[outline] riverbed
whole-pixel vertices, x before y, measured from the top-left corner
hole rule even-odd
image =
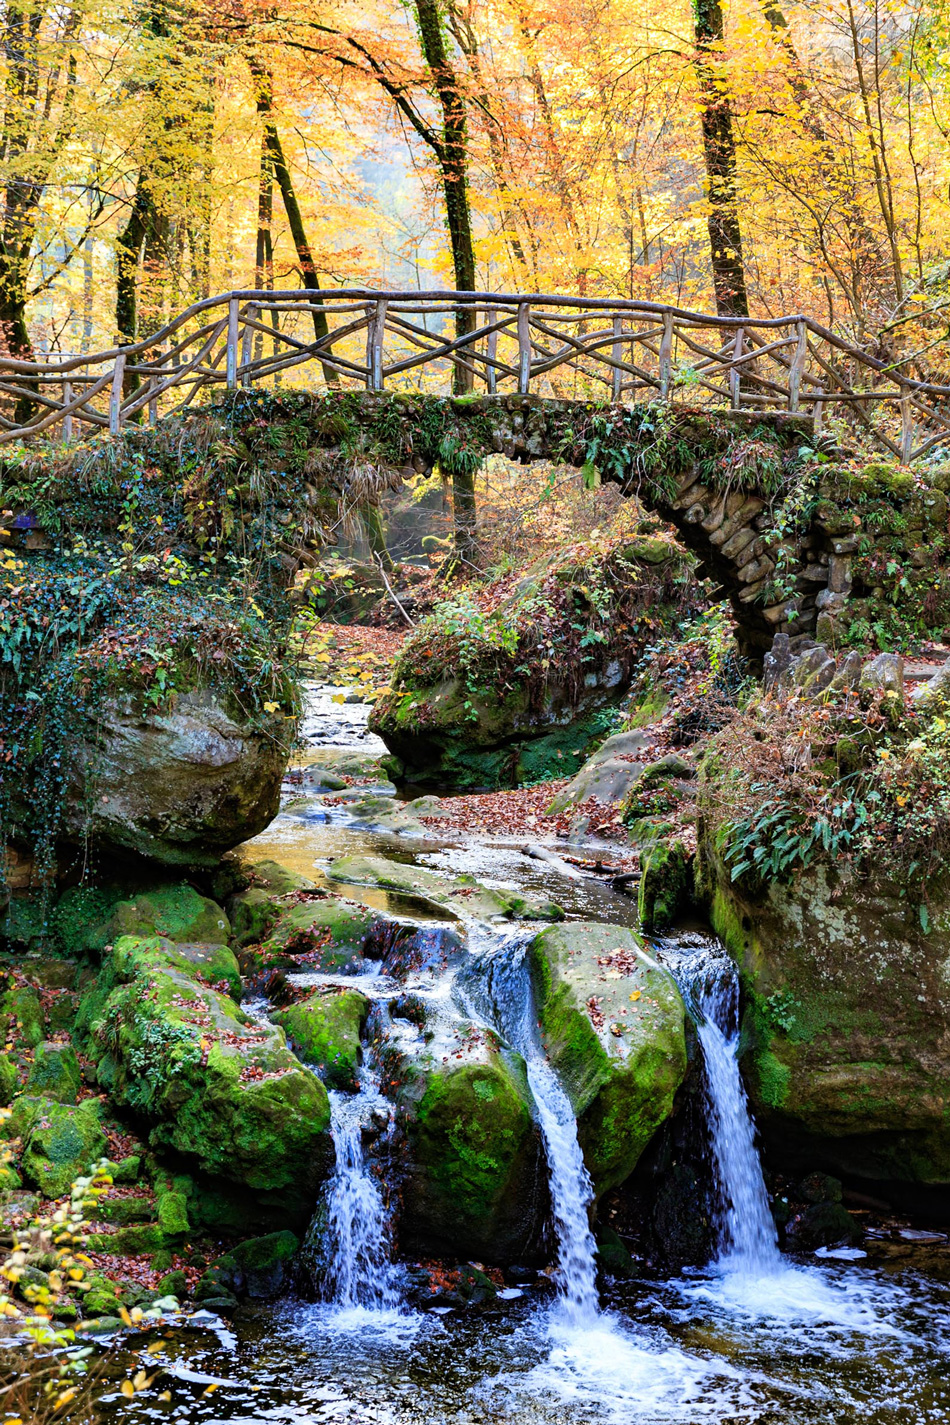
[[[777,1252],[738,1070],[725,1009],[720,1045],[705,1044],[707,1055],[718,1053],[723,1081],[711,1113],[727,1152],[718,1167],[733,1183],[726,1195],[742,1209],[724,1231],[716,1264],[668,1278],[616,1284],[598,1302],[585,1247],[584,1181],[563,1122],[544,1131],[555,1199],[560,1276],[510,1287],[493,1302],[469,1310],[414,1307],[400,1303],[398,1262],[386,1293],[350,1291],[344,1299],[317,1304],[295,1299],[242,1307],[229,1323],[202,1314],[162,1333],[163,1346],[150,1363],[162,1366],[163,1403],[150,1391],[133,1400],[106,1390],[102,1418],[134,1424],[156,1420],[417,1425],[595,1425],[646,1425],[650,1422],[768,1422],[772,1425],[905,1425],[950,1421],[950,1287],[916,1272],[883,1269],[865,1257],[792,1259]],[[489,885],[512,887],[559,902],[570,918],[636,925],[635,902],[601,883],[525,854],[517,838],[402,836],[356,823],[344,804],[304,792],[289,786],[287,808],[246,850],[258,859],[272,858],[319,881],[337,855],[372,854],[414,863],[447,875],[467,871]],[[378,751],[365,728],[365,708],[331,704],[323,693],[310,710],[311,752]],[[470,950],[515,956],[517,930],[470,936]],[[556,1085],[545,1088],[540,1060],[534,1098],[557,1117]],[[674,938],[653,950],[674,965],[679,948]],[[360,897],[384,905],[387,893],[359,890]],[[531,1063],[531,1044],[517,1046]],[[704,1005],[711,1021],[721,1009]]]

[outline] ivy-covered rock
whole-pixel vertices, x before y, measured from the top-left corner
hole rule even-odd
[[[633,932],[616,926],[571,923],[544,931],[530,943],[529,956],[543,1044],[577,1114],[579,1139],[597,1194],[626,1180],[653,1134],[668,1116],[687,1067],[684,1006],[672,976],[646,955]]]
[[[360,1035],[370,1009],[370,1001],[358,991],[334,987],[316,991],[302,1000],[274,1014],[272,1019],[285,1030],[291,1045],[300,1058],[315,1068],[329,1088],[355,1091],[360,1058]]]
[[[149,1141],[154,1148],[174,1150],[203,1173],[245,1190],[249,1212],[266,1222],[268,1212],[284,1210],[292,1221],[309,1214],[330,1159],[329,1108],[325,1087],[287,1048],[283,1032],[249,1019],[230,998],[200,980],[181,948],[162,940],[127,937],[118,941],[97,986],[87,993],[79,1018],[96,1061],[99,1080],[117,1104],[130,1108],[150,1125]]]
[[[408,781],[467,789],[509,786],[575,771],[576,761],[611,724],[612,710],[628,687],[641,645],[681,611],[692,584],[689,560],[677,544],[656,535],[617,535],[614,540],[536,561],[514,585],[508,576],[472,595],[462,594],[438,607],[409,640],[397,661],[391,689],[376,702],[370,722],[402,765]]]

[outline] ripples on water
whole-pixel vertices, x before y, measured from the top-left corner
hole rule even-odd
[[[696,1272],[676,1281],[634,1284],[615,1297],[606,1315],[582,1330],[566,1322],[558,1306],[526,1298],[481,1312],[440,1317],[424,1312],[373,1312],[289,1303],[273,1308],[245,1308],[234,1323],[232,1347],[209,1332],[185,1331],[171,1338],[162,1388],[171,1390],[172,1403],[160,1406],[118,1398],[104,1403],[106,1418],[131,1424],[155,1420],[274,1422],[280,1425],[338,1422],[342,1425],[645,1425],[695,1425],[707,1421],[771,1425],[912,1425],[950,1422],[950,1357],[946,1335],[950,1290],[914,1277],[894,1279],[866,1268],[797,1267],[788,1263],[779,1278],[758,1282]]]

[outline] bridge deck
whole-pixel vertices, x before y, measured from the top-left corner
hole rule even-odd
[[[287,373],[308,389],[352,388],[531,394],[619,402],[676,399],[736,411],[810,413],[818,430],[833,415],[861,426],[874,447],[907,462],[950,440],[950,387],[917,381],[856,348],[808,317],[728,318],[647,302],[526,294],[341,290],[335,292],[236,290],[195,303],[150,337],[128,345],[42,363],[0,358],[0,443],[59,433],[68,442],[85,426],[118,432],[126,422],[179,412],[218,390],[279,385]]]

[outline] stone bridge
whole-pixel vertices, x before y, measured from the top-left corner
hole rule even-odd
[[[820,611],[840,608],[848,587],[847,556],[839,552],[833,533],[813,521],[803,533],[779,541],[774,528],[776,511],[787,491],[771,494],[757,483],[747,467],[732,480],[704,473],[712,450],[728,457],[729,448],[749,450],[753,459],[759,446],[776,460],[814,439],[811,418],[802,415],[699,411],[667,407],[667,425],[658,435],[655,408],[609,408],[589,403],[514,394],[444,399],[455,446],[487,454],[493,451],[526,464],[553,459],[579,468],[587,462],[591,444],[585,433],[598,416],[614,432],[600,446],[610,457],[596,460],[603,482],[615,482],[675,528],[683,544],[699,558],[699,574],[717,581],[734,608],[743,645],[755,657],[771,646],[775,633],[813,634]],[[396,413],[404,428],[404,449],[414,452],[404,473],[430,473],[436,461],[418,452],[417,422],[420,398],[368,393],[346,398],[370,450],[381,422]],[[774,593],[774,574],[780,549],[782,597]],[[667,447],[671,464],[662,464]]]

